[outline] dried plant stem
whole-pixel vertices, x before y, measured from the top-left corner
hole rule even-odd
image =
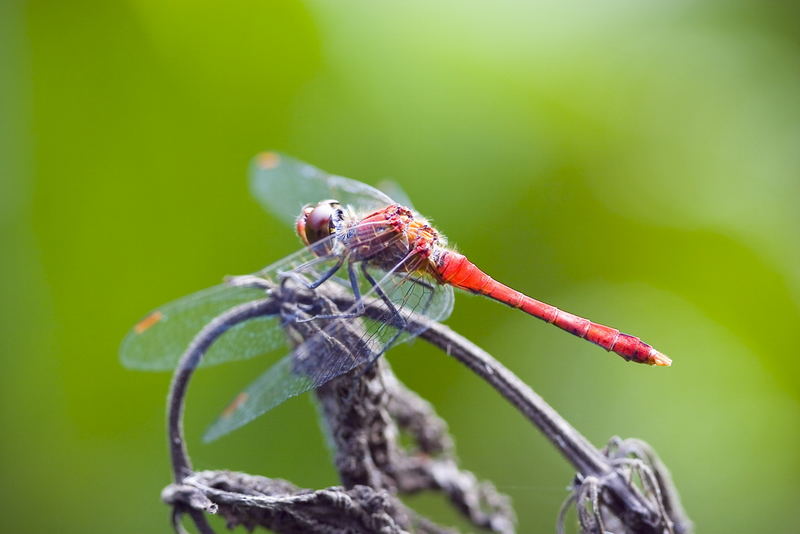
[[[313,491],[299,489],[288,482],[226,471],[193,472],[184,442],[182,426],[183,403],[189,380],[205,352],[218,337],[235,325],[259,316],[282,314],[297,318],[300,300],[311,298],[344,311],[352,307],[352,297],[328,283],[310,296],[273,290],[269,297],[232,308],[212,321],[195,338],[178,365],[170,389],[168,415],[170,446],[175,483],[164,489],[163,498],[174,507],[176,530],[180,531],[179,516],[187,512],[203,534],[213,532],[202,513],[219,513],[228,519],[229,526],[266,527],[282,533],[375,532],[450,532],[413,513],[395,495],[429,489],[442,490],[473,524],[501,534],[513,533],[514,516],[506,497],[457,466],[446,426],[427,403],[401,385],[385,362],[341,376],[317,390],[321,410],[337,449],[336,464],[345,486]],[[483,350],[445,326],[414,315],[408,320],[413,331],[425,330],[421,337],[455,358],[487,382],[541,430],[577,471],[573,500],[589,500],[595,512],[579,515],[583,532],[597,532],[609,524],[621,525],[622,531],[650,534],[691,532],[691,524],[683,510],[665,467],[642,441],[616,441],[605,452],[596,448],[528,386]],[[352,332],[340,330],[342,347],[355,346],[361,335],[355,320]],[[366,303],[366,316],[385,320],[386,310],[380,302]],[[404,428],[414,440],[413,451],[399,446],[397,429]],[[631,482],[633,469],[645,483],[644,491]],[[301,338],[312,334],[289,324]]]

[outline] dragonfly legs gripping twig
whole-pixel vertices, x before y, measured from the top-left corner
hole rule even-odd
[[[352,260],[347,262],[348,279],[353,292],[355,311],[351,311],[312,315],[312,316],[302,319],[296,319],[296,322],[307,322],[316,320],[339,319],[349,319],[363,316],[364,312],[364,304],[357,278],[354,269]],[[330,279],[342,266],[343,260],[340,261],[315,281],[310,283],[306,282],[297,272],[283,273],[284,281],[288,278],[295,279],[306,286],[307,289],[313,290],[318,288],[326,281]]]
[[[310,290],[316,289],[336,274],[339,270],[345,261],[345,256],[321,256],[307,262],[289,271],[280,272],[279,275],[282,280],[292,278]],[[336,258],[336,263],[314,280],[310,282],[303,278],[300,273],[309,268],[317,264],[333,259]]]

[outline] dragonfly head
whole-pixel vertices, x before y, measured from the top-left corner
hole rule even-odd
[[[344,218],[344,212],[339,202],[335,200],[324,200],[314,204],[309,204],[304,207],[296,223],[296,231],[304,243],[309,246],[331,235],[335,232],[338,225]],[[332,246],[331,242],[326,242],[325,246],[319,248],[323,249],[315,252],[320,255],[329,253]]]

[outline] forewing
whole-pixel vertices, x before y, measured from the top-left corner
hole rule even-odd
[[[329,174],[311,165],[277,152],[267,152],[255,157],[251,167],[251,191],[265,209],[293,225],[304,205],[330,199],[337,200],[343,204],[351,206],[359,213],[365,213],[377,210],[393,203],[392,199],[384,193],[373,187],[355,180]]]
[[[239,304],[264,297],[264,290],[248,287],[235,287],[223,284],[200,291],[171,302],[153,311],[142,319],[123,340],[120,351],[122,364],[133,369],[159,371],[173,369],[194,337],[204,326],[221,313]],[[285,336],[276,319],[266,317],[252,320],[230,329],[214,343],[201,361],[201,365],[212,365],[228,361],[251,358],[285,345]]]
[[[410,198],[400,184],[392,180],[383,180],[377,184],[378,189],[387,195],[395,202],[410,209],[414,210],[413,204]]]
[[[295,271],[310,281],[314,280],[336,260],[320,258],[307,246],[252,275],[232,277],[228,283],[208,288],[173,301],[151,312],[138,322],[125,338],[121,346],[121,360],[124,365],[133,369],[158,371],[173,369],[192,340],[203,327],[220,314],[237,305],[266,296],[265,287],[257,287],[260,282],[269,281],[273,286],[280,281],[281,273]],[[261,317],[242,323],[230,329],[213,343],[201,361],[200,366],[207,366],[229,361],[248,359],[286,346],[285,335],[276,317]],[[325,245],[334,241],[337,237],[331,236],[319,243]]]
[[[353,306],[338,318],[322,319],[288,327],[306,329],[306,340],[262,375],[237,397],[205,434],[206,441],[214,440],[242,426],[290,398],[319,387],[335,378],[373,361],[389,348],[400,341],[412,338],[425,330],[423,325],[410,325],[409,319],[416,313],[437,321],[445,319],[453,308],[453,289],[421,277],[393,273],[383,274],[376,289],[362,273],[359,282],[366,303],[374,303],[382,310],[376,318],[361,317],[353,318],[348,316],[357,311],[357,305]],[[395,327],[404,321],[409,324],[401,331]],[[381,290],[393,306],[388,306],[380,294]]]

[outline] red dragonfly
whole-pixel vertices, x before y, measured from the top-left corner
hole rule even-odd
[[[245,390],[208,431],[205,439],[214,439],[239,427],[291,397],[320,386],[330,380],[373,360],[395,343],[418,335],[408,319],[413,312],[441,322],[452,312],[454,287],[486,296],[520,310],[620,355],[624,360],[667,367],[672,360],[638,338],[547,305],[492,279],[461,254],[447,247],[445,239],[404,200],[397,203],[381,191],[363,183],[329,174],[285,155],[264,152],[253,163],[251,184],[254,194],[266,208],[294,225],[305,248],[254,274],[232,278],[226,283],[188,296],[161,307],[143,318],[125,339],[121,349],[122,362],[129,367],[150,370],[172,370],[194,336],[217,315],[238,304],[264,297],[264,292],[290,280],[312,290],[331,282],[350,293],[354,304],[343,312],[310,312],[304,316],[261,318],[237,325],[217,340],[200,363],[205,365],[252,357],[272,351],[285,343],[285,326],[292,322],[318,322],[320,333],[304,341]],[[326,340],[337,339],[337,330],[356,320],[363,322],[364,347],[334,347]],[[363,313],[366,301],[382,302],[387,314],[383,320],[367,318]]]

